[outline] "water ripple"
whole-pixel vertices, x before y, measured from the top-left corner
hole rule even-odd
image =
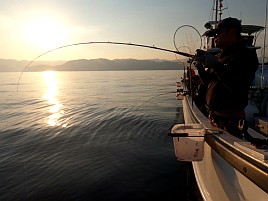
[[[34,75],[42,77],[39,73],[24,74],[27,79],[27,91],[23,82],[21,87],[22,91],[17,96],[10,91],[5,91],[1,99],[0,132],[0,200],[10,201],[17,200],[96,200],[111,201],[126,200],[130,201],[155,199],[170,200],[174,197],[187,198],[182,193],[185,189],[186,178],[180,169],[183,165],[175,160],[171,138],[166,133],[174,122],[179,121],[181,116],[177,114],[178,103],[173,94],[158,98],[141,108],[137,106],[154,96],[166,86],[168,86],[167,91],[172,88],[170,80],[174,80],[174,73],[166,71],[166,75],[170,79],[163,79],[162,72],[114,72],[115,77],[107,76],[107,72],[73,73],[58,73],[58,91],[55,95],[57,102],[61,107],[57,112],[61,112],[56,125],[49,125],[47,121],[52,114],[51,108],[55,104],[43,99],[43,83],[37,79],[28,79],[27,76]],[[103,92],[109,83],[109,90]],[[65,79],[65,85],[59,82]],[[0,78],[0,86],[4,86]],[[37,91],[36,86],[41,86]]]

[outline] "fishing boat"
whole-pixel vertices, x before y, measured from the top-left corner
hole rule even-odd
[[[177,83],[178,91],[177,98],[182,101],[184,121],[184,124],[177,124],[172,127],[170,134],[173,138],[174,150],[178,160],[191,162],[198,187],[203,200],[208,201],[239,201],[245,200],[249,201],[253,200],[264,201],[268,201],[268,149],[254,147],[252,143],[236,137],[226,131],[211,125],[207,117],[195,101],[193,97],[193,89],[186,77],[183,77],[181,81]],[[267,139],[268,135],[268,123],[267,112],[262,112],[264,105],[267,107],[267,89],[263,83],[264,72],[263,65],[260,65],[260,69],[256,73],[255,80],[250,90],[249,97],[249,105],[246,110],[247,115],[247,119],[254,121],[254,126],[248,129],[248,133],[255,138],[262,139]],[[242,25],[242,36],[248,48],[257,49],[254,42],[260,31],[264,30],[264,27],[253,25]],[[214,1],[216,15],[214,22],[209,22],[212,26],[217,24],[221,20],[222,8],[222,0]],[[213,38],[204,36],[206,39],[206,50],[216,51],[213,45]]]

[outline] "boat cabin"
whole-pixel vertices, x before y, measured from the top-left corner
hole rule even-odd
[[[242,25],[241,38],[242,43],[249,48],[255,49],[259,49],[260,48],[259,46],[255,46],[257,38],[259,34],[264,28],[263,26],[251,25]],[[217,52],[214,43],[214,37],[211,37],[207,36],[207,33],[212,29],[212,25],[210,23],[214,24],[216,23],[208,22],[204,25],[208,30],[201,36],[204,36],[206,41],[205,42],[204,50],[205,49],[211,53],[216,52]]]

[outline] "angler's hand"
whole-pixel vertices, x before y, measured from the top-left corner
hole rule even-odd
[[[205,68],[216,68],[219,64],[219,63],[214,55],[207,53],[205,54],[203,54],[199,56],[197,53],[197,55],[194,60],[195,60],[198,65],[199,67],[201,63]]]
[[[194,61],[194,63],[193,63],[196,68],[196,69],[200,70],[205,69],[205,67],[202,62],[198,61]]]

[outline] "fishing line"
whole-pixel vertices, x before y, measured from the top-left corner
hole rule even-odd
[[[227,0],[225,0],[226,4],[226,8],[224,9],[227,9],[228,15],[230,18],[230,14]]]
[[[207,21],[209,22],[212,17],[213,19],[213,13],[215,5],[215,1],[213,1],[212,5],[209,16]]]
[[[264,53],[263,55],[264,48],[266,48],[268,45],[267,45],[263,48],[261,50],[260,56],[261,54],[263,58],[264,57],[265,58],[263,59],[268,59],[268,57],[265,57]],[[264,61],[265,64],[265,60]]]
[[[134,46],[138,47],[154,49],[156,50],[168,52],[178,54],[189,58],[193,58],[195,56],[194,55],[183,52],[180,52],[176,46],[175,42],[176,32],[177,32],[179,28],[178,28],[175,33],[174,36],[174,43],[176,50],[172,50],[163,48],[161,48],[154,46],[145,45],[141,44],[129,43],[120,42],[100,41],[94,41],[77,43],[69,44],[57,47],[49,50],[39,55],[29,62],[23,69],[18,79],[17,86],[17,93],[19,88],[20,80],[21,78],[26,69],[35,61],[41,57],[47,54],[55,51],[61,49],[69,47],[82,45],[99,44],[110,44],[117,45]],[[142,107],[147,103],[153,99],[154,99],[158,97],[163,96],[168,94],[177,93],[176,91],[171,91],[173,92],[168,92],[159,94],[150,98],[143,103],[139,106],[137,107]],[[193,27],[191,27],[195,29],[200,36],[201,37],[200,33]],[[24,164],[24,169],[25,167],[25,162]],[[28,190],[28,185],[27,187],[27,192]],[[201,43],[202,45],[202,41],[201,39]],[[27,177],[26,173],[25,176],[26,177]],[[27,180],[27,178],[24,179]]]
[[[174,92],[174,91],[170,92],[169,92],[158,94],[148,99],[141,104],[142,105],[137,106],[137,108],[143,107],[145,104],[154,99],[160,96],[169,95],[167,94],[177,93],[177,91]]]
[[[35,61],[39,58],[47,54],[57,50],[73,46],[85,45],[96,44],[105,44],[120,45],[133,46],[147,48],[158,50],[162,51],[169,52],[181,55],[187,57],[191,58],[195,56],[194,55],[183,52],[162,48],[154,46],[140,44],[131,43],[119,42],[101,41],[90,41],[92,42],[87,42],[75,43],[61,46],[47,51],[41,54],[28,63],[23,69],[19,77],[17,85],[17,91],[18,93],[18,88],[21,77],[24,71]]]

